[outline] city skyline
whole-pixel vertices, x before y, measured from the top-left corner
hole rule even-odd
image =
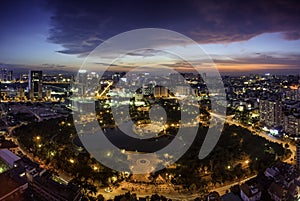
[[[2,2],[3,8],[0,20],[0,24],[3,28],[0,34],[0,41],[2,45],[0,52],[0,61],[1,67],[11,68],[34,69],[40,68],[44,71],[77,71],[88,54],[92,50],[104,41],[116,35],[133,29],[154,27],[176,31],[189,37],[199,43],[202,49],[211,57],[222,74],[264,73],[269,72],[277,74],[294,73],[299,72],[300,36],[298,24],[300,18],[299,14],[300,4],[294,1],[257,2],[253,1],[243,2],[236,1],[216,2],[207,1],[169,2],[148,1],[143,3],[133,1],[127,2],[116,1],[110,2],[91,1],[87,3],[76,2],[46,1],[39,1],[34,0],[27,2],[12,2],[6,1]],[[161,45],[166,46],[172,44],[173,38]]]

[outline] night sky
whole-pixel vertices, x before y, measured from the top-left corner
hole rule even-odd
[[[27,68],[33,68],[40,67],[46,70],[75,70],[79,68],[86,55],[103,41],[122,32],[140,28],[161,28],[173,30],[185,35],[198,42],[203,49],[213,58],[220,71],[225,73],[236,72],[273,72],[277,73],[300,72],[300,2],[286,0],[264,1],[259,0],[247,1],[232,0],[228,1],[202,1],[198,0],[182,1],[161,0],[157,1],[128,0],[118,1],[62,1],[58,0],[41,1],[33,0],[21,1],[1,0],[0,5],[1,9],[0,16],[0,66],[10,68],[22,67]]]

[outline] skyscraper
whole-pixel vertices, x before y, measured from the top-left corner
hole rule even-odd
[[[29,73],[28,86],[30,97],[31,100],[36,99],[42,99],[42,71],[30,71]]]
[[[10,70],[9,69],[7,77],[7,81],[12,81],[13,79],[13,72],[14,71]]]

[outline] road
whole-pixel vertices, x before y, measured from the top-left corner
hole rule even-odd
[[[170,199],[177,201],[191,201],[201,196],[199,193],[191,193],[185,192],[187,193],[181,193],[176,191],[172,191],[162,190],[161,191],[154,187],[153,186],[151,190],[150,191],[148,187],[146,192],[145,188],[144,188],[139,185],[144,185],[142,184],[136,184],[140,187],[134,187],[134,188],[133,192],[131,187],[136,185],[126,182],[123,183],[121,183],[119,188],[115,189],[114,188],[112,192],[105,192],[104,188],[99,191],[98,190],[98,194],[102,194],[105,198],[106,200],[111,199],[118,195],[126,193],[130,189],[131,193],[135,193],[139,196],[137,197],[142,197],[151,196],[151,195],[156,193],[160,195],[162,195]],[[254,175],[252,176],[244,179],[224,186],[217,188],[213,189],[213,191],[217,191],[220,195],[226,194],[226,190],[230,189],[231,186],[237,185],[245,182],[248,180],[253,178],[257,176],[258,175]],[[126,190],[122,190],[121,188],[126,188]]]
[[[213,189],[213,191],[215,191],[219,193],[220,195],[224,195],[226,192],[228,190],[233,186],[244,183],[249,180],[254,178],[258,175],[254,175],[250,177],[244,179],[230,184],[220,187]]]

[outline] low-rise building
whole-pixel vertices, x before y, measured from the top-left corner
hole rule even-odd
[[[0,157],[8,164],[10,168],[13,168],[16,162],[20,160],[20,157],[19,157],[7,149],[0,149]]]
[[[248,183],[243,183],[240,187],[240,194],[243,201],[256,201],[261,199],[261,191],[257,184],[256,183],[246,184]]]
[[[39,200],[48,201],[77,201],[81,199],[80,189],[74,186],[70,185],[66,185],[55,182],[51,177],[52,175],[48,172],[44,170],[40,171],[39,171],[35,168],[27,168],[26,171],[26,176],[29,184],[29,188],[33,191],[34,196]]]
[[[21,201],[26,200],[25,196],[24,195],[25,192],[28,187],[28,184],[26,180],[22,179],[18,179],[13,176],[13,170],[10,170],[0,174],[0,200],[3,201],[17,201],[15,200]]]
[[[281,162],[279,162],[273,166],[269,168],[265,171],[265,176],[267,176],[272,182],[267,191],[271,198],[276,201],[287,200],[293,200],[298,199],[299,191],[299,175],[295,167],[289,164]]]

